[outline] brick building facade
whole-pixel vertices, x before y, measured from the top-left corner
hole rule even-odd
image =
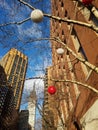
[[[67,82],[70,81],[77,81],[83,83],[81,84],[86,84],[98,89],[98,85],[97,81],[98,77],[98,74],[77,59],[72,53],[65,49],[66,44],[77,56],[82,58],[86,61],[96,66],[98,66],[98,44],[97,46],[98,40],[98,34],[92,30],[84,26],[80,26],[75,24],[70,23],[66,23],[59,20],[52,19],[51,22],[51,36],[57,38],[58,38],[65,44],[61,44],[58,40],[58,42],[54,40],[51,41],[52,51],[52,60],[53,66],[52,66],[47,69],[48,71],[46,76],[47,78],[47,85],[45,86],[48,86],[52,85],[56,86],[57,90],[56,94],[52,95],[48,94],[47,91],[47,87],[46,87],[45,92],[45,96],[46,96],[44,103],[44,116],[47,112],[52,111],[54,119],[54,126],[55,126],[57,130],[89,130],[89,126],[90,128],[91,126],[92,130],[96,130],[97,126],[95,125],[98,121],[97,119],[98,117],[98,111],[95,110],[98,108],[98,103],[97,105],[98,98],[97,94],[86,88],[76,83],[74,84],[71,82]],[[65,18],[80,21],[87,23],[92,24],[96,27],[98,26],[98,19],[97,15],[93,12],[93,8],[95,8],[96,13],[98,14],[97,7],[98,9],[98,2],[97,0],[93,1],[90,5],[86,6],[80,1],[64,0],[51,0],[52,8],[52,15],[62,18]],[[56,50],[60,48],[64,49],[64,53],[62,54],[58,54]],[[93,113],[93,111],[97,111],[93,114],[91,115],[88,113]],[[68,80],[65,83],[64,80]],[[63,80],[62,82],[59,80]]]

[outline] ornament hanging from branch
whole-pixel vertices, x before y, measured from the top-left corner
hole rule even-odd
[[[36,9],[32,11],[31,14],[31,20],[34,22],[38,23],[42,21],[44,16],[42,11],[38,9]]]
[[[59,53],[60,55],[64,53],[64,49],[63,48],[59,48],[56,50],[58,55]]]
[[[55,86],[49,86],[48,89],[48,93],[52,95],[56,93],[56,89]]]
[[[87,6],[93,3],[91,2],[94,0],[82,0],[82,3]]]

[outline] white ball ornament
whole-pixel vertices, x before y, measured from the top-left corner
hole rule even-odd
[[[59,48],[55,51],[57,51],[57,54],[63,54],[64,53],[64,49],[63,48]]]
[[[41,22],[43,20],[43,16],[44,16],[42,11],[38,9],[36,9],[31,12],[31,17],[32,21],[36,22],[37,23]]]

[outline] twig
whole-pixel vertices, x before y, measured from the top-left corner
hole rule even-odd
[[[48,79],[56,82],[67,82],[72,83],[83,86],[85,88],[89,89],[95,93],[98,94],[98,90],[91,86],[80,82],[78,81],[65,79],[62,80],[58,79]]]
[[[58,38],[54,38],[53,40],[55,40],[57,42],[61,43],[64,47],[66,49],[74,56],[81,62],[87,66],[91,69],[94,70],[98,75],[98,67],[97,67],[94,65],[90,63],[83,58],[80,57],[71,49]]]
[[[86,23],[84,22],[79,21],[66,18],[62,18],[48,14],[44,14],[44,16],[54,19],[60,21],[74,24],[82,26],[89,28],[98,33],[98,27],[94,26],[96,25]]]
[[[28,21],[29,19],[30,21],[30,17],[28,18],[27,18],[21,21],[17,22],[12,22],[1,24],[0,23],[0,27],[5,26],[7,26],[13,24],[19,25],[23,23]]]

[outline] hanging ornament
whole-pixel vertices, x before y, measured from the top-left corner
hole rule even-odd
[[[55,51],[57,51],[57,54],[63,54],[64,53],[64,49],[63,48],[59,48]]]
[[[51,95],[56,93],[56,89],[55,86],[49,86],[48,89],[48,93],[52,94]]]
[[[43,20],[43,16],[44,16],[42,11],[38,9],[36,9],[32,11],[31,14],[31,19],[35,22],[37,23],[42,21]]]
[[[88,5],[90,5],[91,4],[93,0],[82,0],[82,3],[87,6]]]

